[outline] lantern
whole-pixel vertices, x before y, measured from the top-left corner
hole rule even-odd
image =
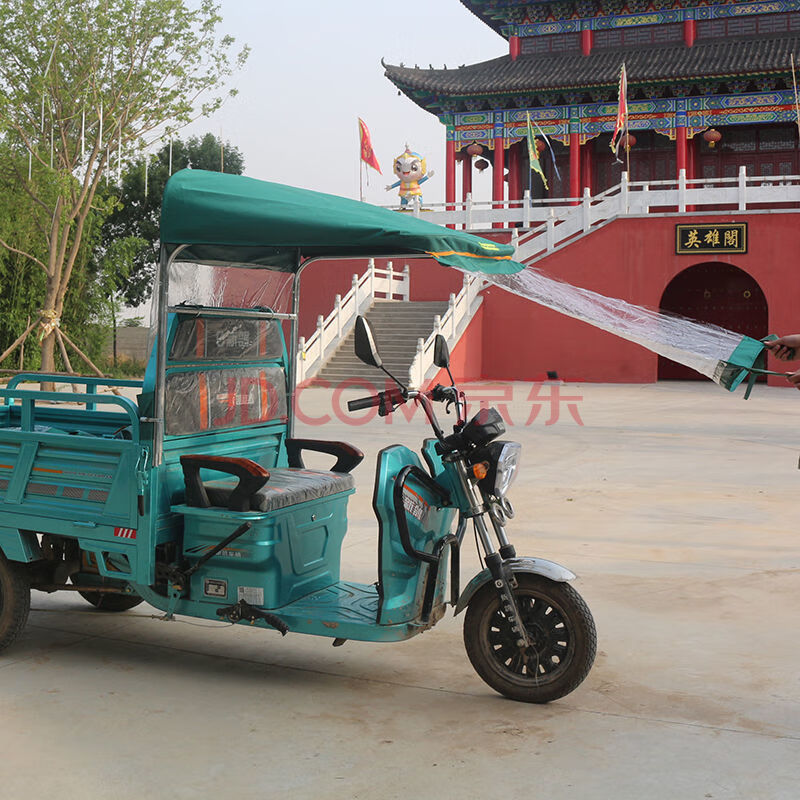
[[[708,144],[710,148],[714,148],[717,142],[721,140],[722,136],[720,132],[712,128],[710,128],[703,133],[703,138]]]
[[[476,169],[480,172],[484,171],[489,166],[489,162],[484,159],[480,159],[475,162]]]
[[[466,148],[466,152],[471,156],[478,156],[482,154],[483,150],[482,146],[474,142]]]
[[[626,133],[621,136],[620,141],[621,146],[625,148],[626,151],[630,151],[631,147],[635,146],[637,140],[633,134]]]
[[[541,139],[538,138],[535,140],[537,152],[540,154],[545,150],[546,146],[545,142]]]

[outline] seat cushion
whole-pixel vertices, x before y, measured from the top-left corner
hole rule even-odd
[[[267,512],[307,501],[325,497],[354,488],[354,479],[350,473],[339,473],[298,468],[275,468],[269,470],[270,476],[268,482],[252,496],[250,506],[252,511]],[[204,482],[204,486],[212,506],[227,507],[230,495],[237,484],[236,480],[224,479]]]

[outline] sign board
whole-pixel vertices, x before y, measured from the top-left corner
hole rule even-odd
[[[703,224],[676,224],[676,254],[747,253],[747,223],[722,223],[713,225]]]

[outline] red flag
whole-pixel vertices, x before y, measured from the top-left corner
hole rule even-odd
[[[359,125],[360,143],[360,157],[363,162],[372,167],[382,174],[377,158],[372,147],[370,134],[368,128],[360,117],[358,120]]]
[[[618,110],[615,124],[615,128],[611,138],[610,147],[616,153],[618,153],[619,145],[618,135],[627,127],[628,112],[627,99],[627,78],[625,65],[623,61],[620,73]]]

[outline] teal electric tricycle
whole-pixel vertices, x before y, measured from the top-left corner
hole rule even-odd
[[[500,439],[505,427],[493,408],[467,420],[465,397],[454,385],[412,390],[390,375],[383,392],[348,403],[351,411],[375,406],[381,416],[410,401],[421,406],[435,434],[422,445],[422,459],[402,444],[388,447],[378,455],[373,504],[377,519],[378,571],[376,583],[365,585],[340,579],[340,552],[347,525],[346,508],[362,453],[350,444],[293,437],[300,274],[313,260],[378,256],[430,256],[447,266],[488,273],[518,271],[511,247],[354,201],[235,176],[186,170],[172,177],[163,196],[161,260],[155,296],[155,338],[143,382],[58,375],[51,380],[73,384],[77,394],[32,389],[42,374],[17,374],[0,395],[0,651],[22,632],[29,612],[31,591],[76,591],[99,609],[124,612],[144,600],[171,618],[176,614],[330,637],[337,646],[349,639],[380,642],[403,641],[435,625],[450,602],[456,614],[465,609],[464,638],[468,656],[480,676],[499,693],[524,702],[549,702],[574,690],[588,674],[597,648],[594,622],[584,602],[568,583],[574,574],[553,562],[517,556],[505,529],[514,512],[506,494],[518,468],[520,445]],[[460,591],[459,553],[470,522],[486,567]],[[356,355],[386,373],[368,324],[357,318]],[[451,433],[443,432],[432,409],[437,401],[455,407],[457,420]],[[306,469],[302,456],[310,450],[329,454],[331,470]],[[435,363],[450,374],[446,342],[437,339]]]

